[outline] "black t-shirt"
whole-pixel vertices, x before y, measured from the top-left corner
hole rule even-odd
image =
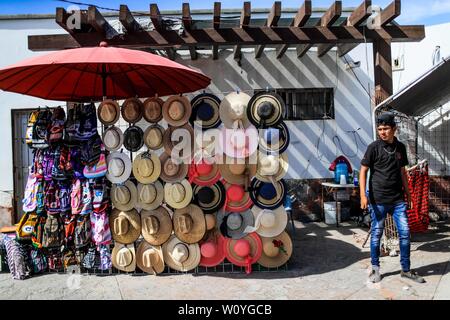
[[[369,187],[369,201],[373,204],[394,204],[404,200],[404,193],[401,172],[401,168],[408,165],[407,153],[405,145],[394,138],[394,142],[390,144],[380,139],[374,142],[369,145],[363,158],[361,164],[370,168]]]

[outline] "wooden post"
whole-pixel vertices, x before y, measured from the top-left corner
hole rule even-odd
[[[377,105],[393,94],[392,64],[391,49],[391,42],[387,40],[382,39],[378,39],[373,42],[374,70],[375,92],[375,104]]]

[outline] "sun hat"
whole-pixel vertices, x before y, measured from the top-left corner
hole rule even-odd
[[[174,95],[168,98],[164,103],[162,110],[162,114],[164,119],[169,125],[177,127],[183,125],[187,123],[191,115],[192,110],[191,105],[187,97],[185,96]]]
[[[116,126],[112,125],[105,130],[102,136],[102,140],[106,150],[111,151],[115,151],[119,149],[122,145],[124,140],[123,134],[120,128]]]
[[[147,151],[137,155],[133,162],[132,167],[133,174],[137,181],[141,183],[146,184],[151,183],[157,180],[160,175],[161,171],[161,165],[159,157],[155,153]]]
[[[226,258],[233,264],[238,266],[242,266],[246,267],[246,274],[251,273],[251,265],[257,262],[260,258],[262,254],[262,243],[261,239],[259,235],[255,233],[251,233],[240,239],[229,239],[225,238],[224,249]]]
[[[122,211],[116,208],[112,210],[112,211],[109,217],[109,222],[113,239],[118,242],[123,244],[127,244],[132,243],[138,239],[141,233],[141,220],[140,216],[136,210],[134,209],[127,211]]]
[[[226,200],[224,206],[224,210],[231,212],[241,212],[246,210],[250,208],[253,204],[248,191],[246,191],[242,185],[228,183],[223,179],[222,181],[224,185],[226,192]]]
[[[288,218],[285,208],[281,206],[273,210],[266,209],[262,209],[256,206],[251,209],[255,219],[255,223],[254,227],[247,228],[246,232],[254,232],[258,233],[261,237],[272,237],[277,236],[283,232],[287,226]]]
[[[143,105],[141,101],[137,98],[129,98],[124,101],[122,105],[121,110],[122,118],[129,123],[133,124],[141,120],[143,115]]]
[[[192,112],[189,120],[192,125],[198,125],[204,130],[218,127],[221,123],[219,112],[219,108],[221,101],[218,97],[212,94],[207,93],[203,93],[196,96],[191,100]]]
[[[208,231],[215,230],[217,225],[216,224],[216,213],[208,213],[210,214],[205,214],[206,230]]]
[[[136,204],[137,200],[137,189],[134,183],[129,180],[122,184],[114,184],[111,189],[111,200],[115,208],[124,211],[128,211],[134,208]]]
[[[254,126],[250,125],[245,129],[232,129],[222,128],[221,132],[220,147],[223,152],[228,156],[234,158],[245,158],[249,157],[257,151],[258,145],[258,131]]]
[[[115,101],[108,99],[101,102],[97,110],[97,116],[101,123],[105,125],[112,125],[118,121],[120,117],[120,108],[119,104]]]
[[[112,265],[117,269],[126,272],[131,272],[135,271],[136,265],[136,254],[134,244],[123,244],[116,242],[112,251],[112,257],[111,255]]]
[[[143,209],[140,214],[141,214],[142,236],[149,244],[154,245],[161,245],[168,240],[172,233],[173,228],[172,224],[172,220],[168,211],[164,207],[160,206],[153,210],[147,210]]]
[[[132,170],[132,166],[130,158],[124,153],[120,152],[113,152],[108,155],[107,160],[107,164],[108,170],[106,174],[107,179],[113,183],[123,183],[128,179],[130,175]]]
[[[143,240],[139,245],[137,249],[136,256],[136,263],[139,269],[147,273],[155,275],[163,272],[165,268],[164,259],[161,246],[154,246]]]
[[[147,99],[146,99],[143,104],[143,116],[146,121],[152,123],[156,123],[160,121],[163,117],[162,114],[162,110],[164,102],[163,100],[157,97],[151,97]]]
[[[257,262],[262,266],[268,268],[274,268],[279,267],[283,265],[289,260],[292,255],[293,251],[293,244],[291,239],[287,232],[283,232],[277,236],[273,237],[261,237],[262,245],[262,253],[260,257]]]
[[[284,122],[280,122],[278,125],[264,129],[260,130],[259,147],[262,152],[266,154],[281,154],[286,151],[290,143],[290,136],[288,128]]]
[[[285,105],[282,97],[275,93],[263,92],[259,92],[252,96],[252,97],[248,103],[247,112],[247,116],[250,122],[255,126],[259,128],[263,127],[275,126],[283,120],[283,114],[285,107]]]
[[[214,184],[220,180],[221,174],[220,176],[219,166],[215,162],[211,164],[203,159],[198,162],[197,163],[194,159],[189,166],[188,174],[190,183],[194,183],[201,186],[209,186]]]
[[[138,151],[143,145],[144,143],[143,132],[141,128],[137,126],[133,125],[132,125],[125,130],[124,135],[124,142],[123,144],[125,148],[129,151],[134,152]]]
[[[164,198],[166,203],[170,206],[175,209],[180,209],[184,208],[189,205],[192,199],[192,185],[185,179],[180,182],[170,183],[166,183],[164,186]]]
[[[162,245],[163,252],[164,258],[165,263],[171,268],[178,271],[183,271],[183,272],[191,270],[198,266],[201,258],[200,248],[198,243],[193,244],[189,244],[185,243],[180,240],[174,235],[172,235],[169,240]]]
[[[163,138],[165,130],[163,127],[157,124],[153,124],[146,129],[144,133],[144,142],[148,149],[153,150],[157,150],[163,147]]]
[[[221,182],[217,181],[216,183],[210,186],[205,186],[193,185],[193,203],[199,206],[203,211],[206,214],[215,212],[222,208],[225,202],[225,198],[226,194],[225,188]]]
[[[164,189],[162,183],[158,180],[153,183],[147,184],[138,183],[137,188],[137,206],[142,209],[151,210],[155,209],[161,205],[164,199]]]
[[[287,191],[286,182],[282,179],[275,182],[275,185],[269,182],[265,182],[258,180],[255,176],[252,180],[250,185],[249,192],[250,197],[255,205],[263,209],[275,209],[283,204],[286,196]]]
[[[188,164],[182,163],[177,164],[167,153],[163,152],[160,156],[161,169],[161,173],[160,175],[161,179],[165,182],[178,182],[186,178],[188,171]]]
[[[172,154],[172,151],[176,145],[178,150],[182,149],[187,149],[180,153],[180,157],[185,161],[188,159],[191,160],[194,152],[194,131],[192,127],[189,123],[183,125],[178,127],[169,126],[164,132],[163,139],[163,145],[164,149],[167,154]],[[171,141],[173,136],[177,141]],[[187,150],[186,154],[182,153]]]
[[[239,213],[231,212],[227,212],[224,210],[220,210],[216,216],[217,222],[217,226],[220,231],[224,236],[229,238],[238,239],[243,237],[248,233],[244,230],[249,226],[254,226],[254,217],[251,211],[247,210]]]
[[[199,242],[205,234],[206,230],[206,225],[205,216],[203,212],[199,206],[191,204],[184,208],[175,210],[172,218],[173,222],[173,226],[174,232],[178,239],[186,243],[190,244]]]
[[[258,156],[258,162],[257,166],[256,177],[260,180],[264,182],[269,182],[278,181],[283,178],[284,178],[287,173],[289,167],[288,158],[288,154],[284,153],[280,155],[266,155],[259,151]]]
[[[247,105],[251,98],[248,94],[241,92],[232,92],[225,96],[220,105],[219,110],[220,118],[226,128],[232,129],[235,128],[247,128],[251,124],[247,116]]]
[[[205,241],[201,241],[200,245],[201,259],[199,265],[205,267],[213,267],[218,265],[225,259],[225,255],[224,248],[225,239],[222,235],[215,233],[214,236],[210,237]]]
[[[256,163],[252,164],[248,163],[252,160],[251,158],[241,159],[234,159],[230,157],[226,156],[223,162],[219,164],[219,169],[222,176],[228,183],[242,185],[249,184],[250,180],[256,173],[257,166]]]

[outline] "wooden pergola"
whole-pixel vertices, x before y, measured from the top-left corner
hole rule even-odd
[[[343,56],[361,43],[373,43],[375,82],[375,99],[378,104],[393,93],[391,57],[391,42],[417,42],[425,37],[424,25],[399,25],[394,21],[401,13],[401,0],[395,0],[380,12],[379,26],[372,28],[366,22],[371,15],[371,0],[365,0],[346,17],[342,17],[342,1],[334,1],[327,11],[319,18],[312,17],[312,4],[310,0],[305,0],[293,18],[281,18],[281,1],[275,1],[263,25],[253,25],[251,17],[251,2],[244,2],[238,25],[232,26],[228,23],[221,23],[221,3],[215,1],[212,20],[207,21],[208,27],[200,27],[192,17],[189,3],[182,4],[181,19],[182,31],[169,29],[156,4],[150,4],[148,15],[152,23],[152,30],[146,30],[135,18],[126,5],[120,5],[119,20],[125,32],[119,34],[93,5],[78,13],[81,19],[80,29],[68,28],[68,20],[73,13],[68,13],[62,8],[57,8],[55,20],[68,34],[38,35],[28,36],[28,48],[33,51],[45,51],[92,46],[96,46],[102,41],[108,41],[108,45],[145,50],[163,50],[169,58],[175,59],[176,50],[189,50],[191,59],[196,60],[198,56],[197,49],[212,49],[212,59],[219,59],[219,48],[233,48],[235,60],[241,59],[241,47],[255,47],[255,58],[260,58],[264,53],[264,48],[268,46],[277,47],[276,58],[281,59],[289,46],[296,47],[298,58],[305,55],[311,47],[317,46],[317,53],[319,57],[326,55],[333,47],[337,47],[339,56]]]

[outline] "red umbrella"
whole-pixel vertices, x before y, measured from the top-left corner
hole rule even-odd
[[[99,47],[80,48],[66,50],[28,59],[0,70],[0,89],[13,92],[34,96],[45,99],[79,102],[92,101],[98,101],[105,97],[113,99],[123,99],[133,97],[148,97],[156,95],[162,96],[197,91],[208,86],[211,80],[203,74],[173,61],[147,52],[113,47],[108,47],[106,43],[102,42]]]

